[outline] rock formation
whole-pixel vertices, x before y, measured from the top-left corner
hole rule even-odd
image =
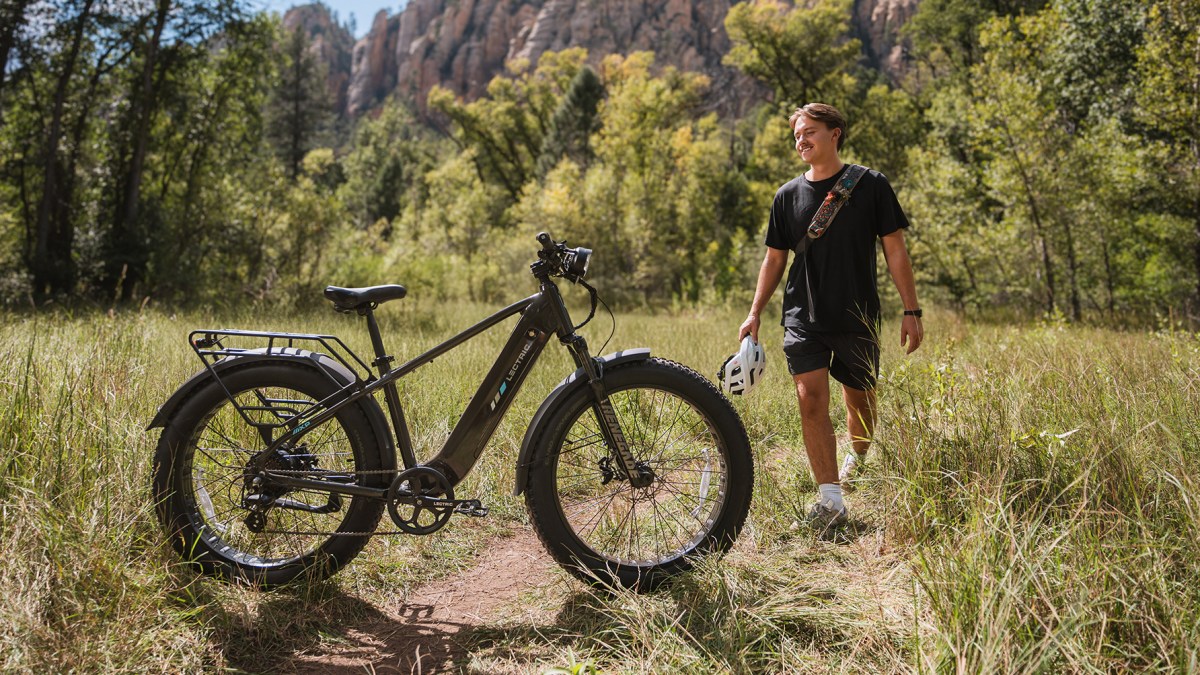
[[[339,112],[352,117],[364,113],[395,91],[422,106],[431,86],[441,85],[469,100],[483,95],[490,79],[505,72],[505,63],[521,57],[535,63],[542,53],[578,46],[586,48],[593,63],[607,54],[652,49],[659,64],[706,73],[713,82],[708,106],[729,111],[745,111],[764,91],[732,68],[720,64],[730,46],[723,22],[733,0],[411,0],[400,13],[391,16],[383,9],[374,18],[369,32],[349,49],[340,38],[314,36],[314,46],[329,65],[332,91],[338,92]],[[897,30],[914,12],[919,0],[854,0],[854,32],[862,39],[868,62],[895,76],[905,67]],[[336,28],[322,4],[289,9],[284,21],[326,31],[323,35],[332,36]],[[325,22],[311,17],[323,13]]]
[[[309,49],[325,69],[330,98],[337,112],[347,110],[347,94],[351,78],[351,51],[354,45],[353,37],[348,30],[336,23],[323,4],[311,4],[291,8],[283,17],[282,26],[284,31],[291,32],[298,28],[306,32],[309,39]]]

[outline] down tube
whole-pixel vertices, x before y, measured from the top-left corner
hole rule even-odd
[[[544,296],[523,312],[518,323],[496,362],[473,397],[441,450],[426,464],[443,472],[454,486],[460,482],[476,463],[515,396],[517,391],[557,327],[559,322]]]

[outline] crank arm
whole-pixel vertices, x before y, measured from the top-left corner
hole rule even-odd
[[[417,505],[435,511],[453,510],[453,512],[474,517],[483,517],[488,515],[489,511],[478,499],[472,499],[460,500],[426,496],[400,495],[395,498],[395,502],[410,505]]]

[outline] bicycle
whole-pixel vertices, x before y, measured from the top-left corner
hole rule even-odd
[[[387,509],[398,534],[429,535],[443,527],[454,514],[483,517],[488,511],[478,499],[456,499],[454,489],[472,468],[552,335],[572,354],[577,368],[552,391],[533,416],[518,452],[515,495],[524,494],[530,521],[550,555],[579,578],[594,584],[648,591],[689,568],[702,556],[723,553],[732,545],[748,514],[753,482],[753,464],[745,429],[735,409],[712,383],[685,366],[652,356],[649,349],[628,349],[593,359],[579,330],[595,316],[598,294],[584,279],[591,257],[589,248],[569,248],[541,232],[538,259],[530,266],[540,291],[505,308],[394,369],[373,311],[381,304],[407,295],[403,285],[324,289],[335,310],[364,316],[375,356],[370,367],[335,336],[224,329],[191,331],[188,341],[205,366],[163,403],[149,427],[162,429],[155,456],[153,491],[158,517],[177,552],[207,575],[264,587],[331,576],[361,552]],[[416,461],[396,381],[517,313],[518,323],[440,451],[423,463]],[[591,310],[585,322],[574,326],[554,277],[584,286],[591,296]],[[374,394],[381,391],[389,414],[386,418]]]

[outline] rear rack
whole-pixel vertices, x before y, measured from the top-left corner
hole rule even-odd
[[[369,382],[375,379],[369,366],[336,336],[328,335],[228,329],[199,329],[189,333],[189,343],[199,358],[211,369],[211,365],[225,357],[243,355],[255,349],[265,348],[270,351],[301,348],[296,343],[309,345],[308,350],[330,356],[353,373],[361,380]],[[224,344],[230,338],[245,340],[231,345]]]
[[[366,363],[336,336],[326,335],[228,329],[200,329],[189,333],[189,344],[212,376],[224,390],[227,398],[247,423],[258,430],[267,439],[273,430],[283,428],[297,428],[301,422],[333,404],[336,399],[346,396],[346,383],[337,381],[330,372],[321,371],[340,389],[322,401],[310,402],[269,399],[256,393],[257,400],[249,405],[239,403],[223,381],[215,365],[224,359],[261,354],[298,356],[301,350],[307,351],[334,359],[354,375],[359,382],[372,382],[375,377]]]

